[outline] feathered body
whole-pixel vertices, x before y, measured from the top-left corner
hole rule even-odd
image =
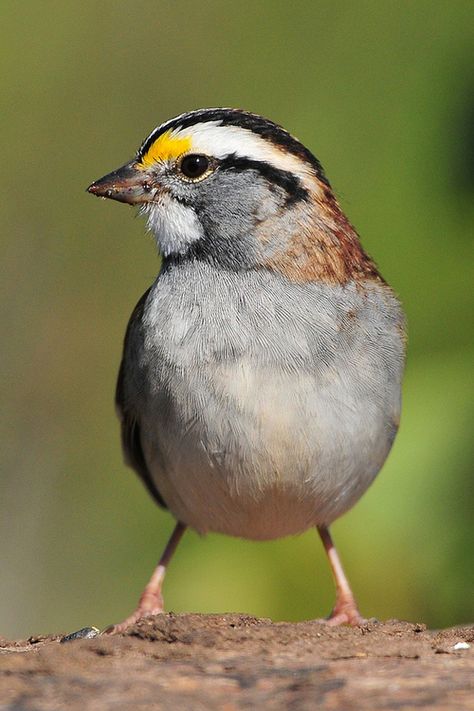
[[[400,384],[403,349],[400,337],[400,308],[389,288],[379,283],[337,285],[292,283],[280,275],[265,271],[232,272],[201,262],[167,264],[139,307],[126,338],[119,405],[126,417],[139,422],[142,451],[154,485],[176,518],[201,532],[210,530],[253,539],[268,539],[300,532],[315,524],[328,524],[353,505],[372,481],[385,460],[397,431],[400,409]]]

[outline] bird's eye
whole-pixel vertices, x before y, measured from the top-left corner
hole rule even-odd
[[[187,178],[191,180],[196,180],[204,176],[209,169],[210,165],[210,161],[205,155],[199,154],[188,154],[182,159],[179,167],[182,174]]]

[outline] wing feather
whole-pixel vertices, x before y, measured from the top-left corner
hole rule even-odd
[[[167,508],[165,503],[156,486],[147,465],[143,451],[141,440],[139,415],[126,396],[125,387],[125,375],[127,364],[126,360],[127,346],[134,326],[143,317],[144,306],[150,290],[149,288],[139,300],[133,311],[128,324],[124,341],[123,357],[120,365],[116,389],[115,403],[121,424],[121,434],[122,446],[126,462],[133,468],[142,480],[151,495],[161,507]]]

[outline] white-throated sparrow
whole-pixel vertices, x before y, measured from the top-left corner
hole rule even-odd
[[[112,629],[118,632],[140,617],[163,611],[161,588],[166,566],[186,527],[264,541],[317,527],[327,552],[336,583],[336,602],[328,622],[358,624],[362,619],[331,540],[328,526],[359,499],[384,463],[398,428],[404,352],[404,319],[400,304],[377,270],[339,206],[318,160],[296,139],[273,122],[245,111],[218,108],[192,111],[164,123],[149,135],[132,161],[89,186],[88,192],[142,207],[162,255],[162,266],[156,281],[140,299],[128,324],[118,382],[116,400],[122,426],[122,439],[126,461],[137,471],[158,503],[168,508],[179,522],[134,614]]]

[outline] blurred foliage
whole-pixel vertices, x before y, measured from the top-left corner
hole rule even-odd
[[[156,508],[135,476],[122,463],[112,399],[123,334],[131,308],[159,270],[153,243],[143,237],[144,224],[122,205],[99,201],[83,192],[89,182],[126,161],[153,126],[178,113],[203,106],[238,106],[261,113],[285,125],[319,156],[345,209],[386,277],[402,298],[408,314],[410,337],[401,431],[383,473],[354,510],[334,525],[334,534],[362,608],[367,615],[416,619],[435,626],[474,621],[472,428],[474,113],[474,6],[471,0],[364,1],[202,0],[43,2],[3,0],[0,9],[2,112],[0,321],[2,330],[0,438],[0,635],[22,635],[117,621],[132,609],[171,529],[172,517]],[[173,562],[164,589],[169,610],[241,611],[282,619],[312,618],[329,612],[333,592],[327,564],[314,531],[300,537],[261,544],[211,535],[205,540],[188,533]]]

